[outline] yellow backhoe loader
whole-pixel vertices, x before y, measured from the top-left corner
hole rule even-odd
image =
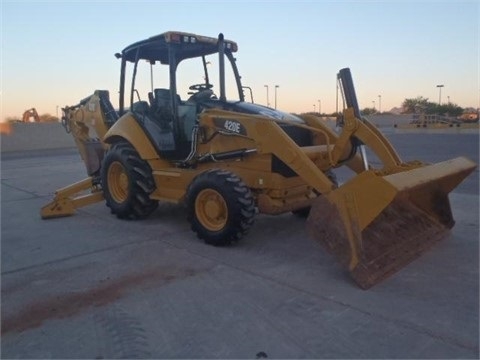
[[[32,118],[33,118],[33,122],[39,122],[41,121],[37,111],[35,108],[31,108],[27,110],[22,114],[22,122],[27,123],[32,122]]]
[[[237,43],[224,39],[222,34],[215,38],[180,32],[167,32],[130,45],[115,56],[121,60],[119,107],[114,110],[106,91],[98,91],[75,106],[64,107],[63,124],[73,134],[87,168],[88,178],[57,191],[52,202],[41,209],[42,219],[71,215],[81,206],[104,200],[113,214],[122,219],[142,219],[154,212],[159,201],[186,204],[188,219],[194,232],[208,244],[225,245],[240,239],[252,226],[256,213],[275,214],[290,212],[308,216],[307,224],[313,237],[338,257],[362,288],[368,288],[399,269],[441,238],[454,223],[447,195],[477,166],[465,157],[430,165],[417,161],[404,163],[384,136],[360,114],[349,68],[339,70],[338,79],[345,105],[339,133],[331,129],[319,118],[311,115],[297,116],[246,101],[235,57]],[[336,182],[333,169],[346,165],[357,174],[340,186]],[[366,147],[381,160],[382,166],[376,169],[368,162]],[[184,74],[195,74],[204,82],[190,85]],[[130,93],[129,106],[125,106],[125,92]],[[230,64],[231,72],[226,74],[226,59]]]

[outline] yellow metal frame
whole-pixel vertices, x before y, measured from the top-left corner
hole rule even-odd
[[[83,180],[61,189],[57,190],[55,193],[54,199],[48,204],[41,208],[41,217],[44,219],[65,216],[69,216],[74,214],[76,209],[82,207],[99,202],[104,200],[103,193],[100,188],[94,185],[92,177],[90,177]],[[90,194],[77,195],[86,191],[90,191]]]
[[[72,108],[65,108],[65,116],[64,120],[68,129],[71,133],[82,157],[85,161],[88,157],[85,143],[94,139],[102,139],[108,131],[103,114],[101,109],[99,96],[95,93],[89,97],[87,102],[83,105]],[[108,148],[108,144],[102,143],[105,150]]]

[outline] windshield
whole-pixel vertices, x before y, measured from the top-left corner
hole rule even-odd
[[[186,59],[179,63],[175,74],[176,80],[177,93],[181,101],[188,101],[194,94],[207,88],[213,92],[211,99],[219,98],[220,92],[219,57],[218,53],[205,56],[205,65],[204,67],[203,57],[198,57]],[[144,59],[138,61],[135,73],[133,63],[127,62],[125,72],[125,96],[126,105],[129,107],[131,102],[144,101],[149,101],[149,94],[155,89],[170,89],[170,79],[169,66],[156,61],[154,65]],[[242,100],[235,75],[236,67],[233,57],[226,54],[225,59],[225,94],[228,101],[238,102]],[[133,85],[131,81],[135,81]]]
[[[203,61],[201,57],[183,60],[178,66],[176,74],[177,86],[177,93],[183,101],[189,99],[195,90],[189,88],[193,85],[209,84],[211,89],[215,97],[219,98],[220,92],[219,63],[219,58],[218,54],[213,54],[205,57],[206,69],[206,74],[204,70]],[[230,101],[240,101],[240,97],[234,73],[228,61],[225,61],[225,85],[226,99]]]

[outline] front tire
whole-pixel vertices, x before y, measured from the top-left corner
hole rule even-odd
[[[149,194],[155,190],[155,184],[152,175],[151,169],[147,162],[142,159],[134,148],[129,143],[118,143],[113,145],[107,152],[102,164],[101,171],[101,180],[106,204],[117,217],[123,219],[141,219],[145,218],[153,212],[158,206],[158,201],[150,199]]]
[[[188,219],[194,232],[209,245],[220,246],[227,245],[238,240],[247,233],[254,221],[255,209],[254,200],[250,190],[237,175],[227,171],[216,169],[212,169],[198,175],[192,182],[187,191],[187,203]]]

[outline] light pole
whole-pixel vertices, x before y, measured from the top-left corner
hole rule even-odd
[[[378,95],[379,101],[379,113],[381,113],[381,95]]]
[[[321,113],[321,100],[320,99],[318,100],[319,108],[318,106],[319,111],[318,111],[320,115]]]
[[[372,101],[373,107],[374,112],[375,110],[375,101]]]
[[[313,104],[314,114],[316,111],[316,107],[315,106],[317,105]]]
[[[279,85],[275,85],[275,109],[277,109],[277,90],[279,87]]]
[[[450,104],[450,96],[447,96],[448,104]]]
[[[438,88],[439,88],[439,105],[441,105],[441,89],[445,86],[442,84],[440,85],[435,86]]]
[[[267,107],[268,107],[270,106],[269,101],[269,87],[268,85],[264,85],[264,86],[266,89],[267,103]]]

